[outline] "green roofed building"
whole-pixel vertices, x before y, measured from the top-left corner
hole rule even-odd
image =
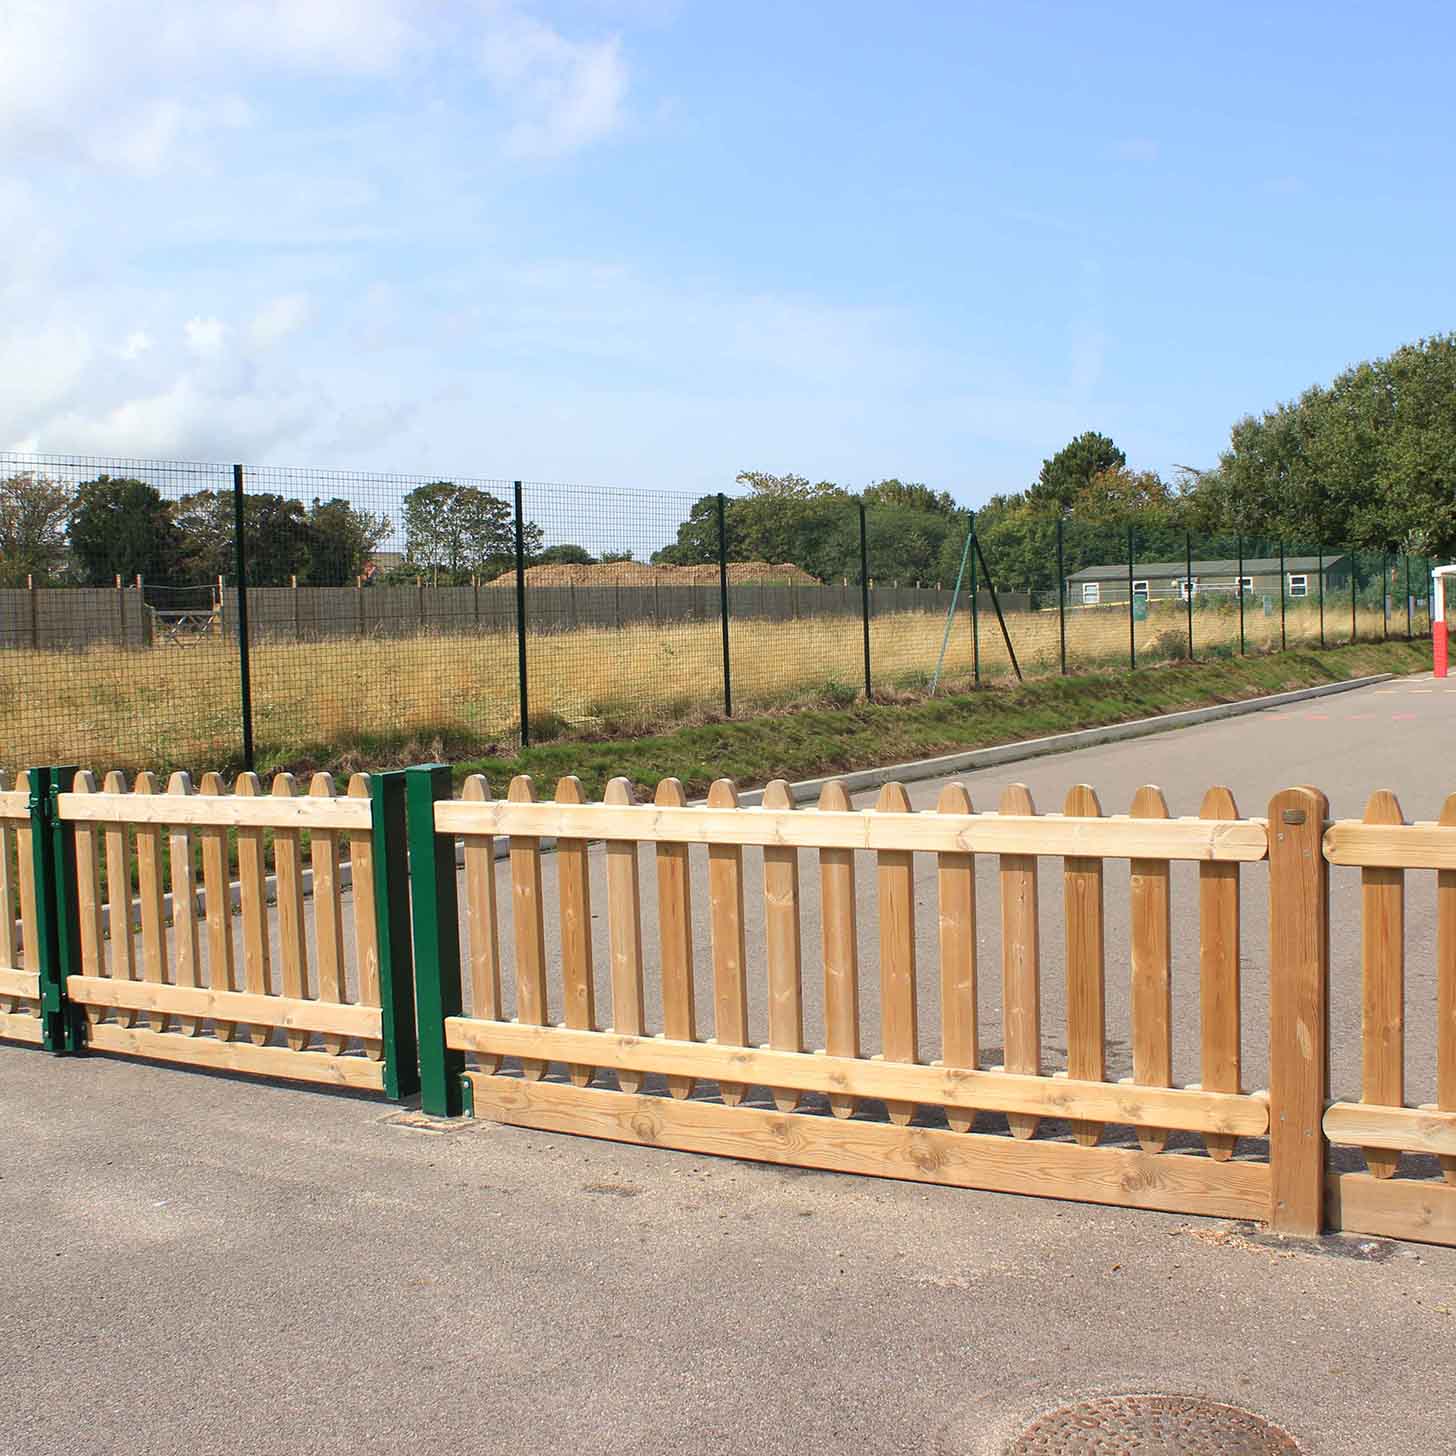
[[[1134,562],[1130,572],[1128,564],[1089,566],[1069,575],[1066,581],[1068,606],[1089,606],[1128,602],[1129,593],[1151,600],[1186,600],[1191,590],[1192,597],[1279,596],[1281,588],[1280,558],[1246,558],[1241,565],[1237,559],[1192,560],[1191,573],[1186,561]],[[1283,561],[1284,593],[1290,601],[1319,597],[1321,572],[1326,596],[1349,590],[1351,562],[1347,554],[1286,556]]]

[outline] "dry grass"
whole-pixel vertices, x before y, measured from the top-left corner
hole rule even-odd
[[[276,765],[325,755],[333,761],[479,751],[514,739],[518,720],[515,638],[493,634],[257,644],[252,655],[254,719],[260,762]],[[98,767],[217,767],[238,761],[240,706],[237,653],[224,642],[134,650],[101,647],[75,653],[0,653],[0,760],[8,764],[75,762]],[[721,642],[716,621],[545,634],[530,639],[530,703],[536,737],[641,734],[721,714]],[[735,711],[814,702],[851,702],[863,680],[861,625],[854,617],[781,622],[744,619],[731,625]],[[943,617],[906,612],[874,619],[871,632],[876,694],[919,693],[930,679],[945,630]],[[1127,657],[1126,609],[1108,607],[1071,611],[1068,618],[1069,663],[1078,670],[1121,665]],[[1019,659],[1028,676],[1057,669],[1057,613],[1043,611],[1007,619]],[[1137,628],[1139,663],[1171,659],[1184,653],[1186,617],[1178,604],[1159,604]],[[1236,651],[1237,614],[1222,608],[1195,612],[1198,656]],[[971,632],[963,613],[952,633],[944,671],[950,685],[966,684],[972,671]],[[1004,678],[1010,666],[993,616],[980,621],[982,677]],[[1245,628],[1250,651],[1277,649],[1280,621],[1249,610]],[[1288,614],[1290,646],[1318,641],[1318,611],[1305,607]],[[1348,641],[1349,613],[1327,612],[1327,640]],[[1381,636],[1380,613],[1361,612],[1361,637]]]

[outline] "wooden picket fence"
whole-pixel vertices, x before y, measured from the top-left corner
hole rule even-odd
[[[0,971],[0,994],[20,1003],[5,1008],[0,1034],[65,1050],[92,1050],[399,1095],[417,1087],[407,940],[401,986],[395,986],[407,897],[402,790],[356,773],[341,797],[328,774],[315,775],[305,796],[289,773],[276,776],[267,795],[255,774],[241,774],[229,794],[217,774],[207,773],[196,793],[186,773],[173,774],[164,793],[154,775],[141,773],[129,790],[123,775],[110,772],[100,788],[91,772],[39,770],[65,779],[39,804],[27,787],[0,795],[0,914],[10,927],[10,836],[18,840],[23,965]],[[68,903],[54,915],[57,1003],[65,1003],[65,1022],[47,1032],[38,1005],[47,972],[44,939],[47,916],[29,865],[36,834],[57,838],[63,870],[55,878]],[[393,883],[381,885],[376,858],[394,857]],[[343,877],[351,879],[347,930]]]
[[[1322,1169],[1307,1167],[1286,1118],[1291,1107],[1318,1121],[1305,1063],[1318,1054],[1297,1031],[1286,1000],[1275,999],[1272,1093],[1252,1093],[1239,1085],[1239,866],[1271,858],[1267,824],[1237,817],[1227,791],[1210,791],[1199,818],[1171,818],[1158,790],[1141,790],[1129,815],[1102,816],[1091,789],[1074,789],[1062,815],[1035,816],[1025,787],[1009,788],[996,813],[974,813],[964,788],[947,787],[935,811],[912,813],[903,787],[886,785],[874,810],[853,811],[842,785],[827,785],[816,810],[796,810],[786,783],[770,784],[760,808],[738,808],[732,783],[719,780],[704,806],[688,806],[676,780],[663,782],[652,805],[633,805],[627,781],[613,780],[602,804],[584,804],[575,779],[562,780],[553,803],[534,803],[530,780],[515,779],[505,800],[493,800],[477,777],[459,800],[436,803],[433,826],[443,839],[463,838],[472,1013],[445,1019],[447,1053],[482,1059],[465,1077],[477,1117],[646,1144],[941,1183],[1296,1224],[1319,1205]],[[1170,864],[1182,859],[1201,865],[1203,1073],[1199,1086],[1171,1086]],[[1106,1078],[1103,861],[1131,860],[1133,1080]],[[1040,1021],[1039,856],[1065,860],[1067,1075],[1045,1072]],[[977,1040],[976,873],[989,856],[1001,889],[1004,1067],[983,1067]],[[937,856],[941,1056],[920,1065],[913,874],[915,853]],[[882,1055],[860,1053],[854,855],[876,857]],[[800,851],[818,851],[826,1048],[804,1045]],[[748,1041],[744,847],[762,848],[769,1041],[762,1047]],[[694,996],[690,846],[707,846],[714,1038],[701,1040]],[[594,999],[586,841],[605,840],[612,1030],[601,1030]],[[655,845],[663,1032],[646,1028],[637,846]],[[501,1004],[498,911],[490,849],[495,835],[508,835],[516,994],[513,1018]],[[540,837],[556,837],[562,1025],[550,1025]],[[1306,852],[1322,828],[1317,795],[1290,790]],[[1276,854],[1275,883],[1307,876],[1308,855]],[[977,1111],[1005,1113],[1009,1134],[971,1132]],[[1136,1129],[1139,1148],[1103,1145],[1107,1124]],[[918,1108],[944,1109],[948,1129],[911,1125]],[[1201,1134],[1203,1150],[1169,1149],[1170,1131]],[[1238,1140],[1268,1138],[1269,1153],[1233,1157]],[[799,1111],[805,1092],[827,1097],[831,1116]],[[1045,1119],[1070,1124],[1070,1138],[1035,1137]],[[667,1096],[641,1095],[648,1075],[665,1077]],[[768,1088],[774,1109],[748,1105],[751,1087]],[[1275,980],[1297,981],[1300,967],[1275,966]],[[885,1119],[863,1116],[867,1099],[885,1105]],[[596,1085],[602,1071],[615,1073],[618,1091]],[[552,1063],[567,1068],[564,1081],[545,1076]],[[1283,1123],[1271,1129],[1271,1096]]]
[[[741,807],[727,779],[695,806],[671,778],[643,805],[620,778],[593,804],[570,776],[542,803],[525,777],[497,800],[478,776],[454,799],[447,765],[355,777],[342,796],[323,774],[303,793],[290,776],[189,785],[42,769],[0,784],[0,1036],[63,1051],[91,1050],[422,1098],[424,1110],[646,1145],[934,1183],[1261,1221],[1290,1234],[1333,1228],[1456,1244],[1456,794],[1435,823],[1407,824],[1393,795],[1375,794],[1362,820],[1329,822],[1327,800],[1310,787],[1281,791],[1262,818],[1240,817],[1227,789],[1210,789],[1196,818],[1171,818],[1159,790],[1140,789],[1126,814],[1105,815],[1091,788],[1074,787],[1059,814],[1037,814],[1024,786],[1008,788],[995,812],[975,812],[963,786],[947,786],[933,811],[912,812],[903,786],[886,785],[873,809],[853,810],[843,784],[826,784],[815,809],[797,809],[786,783],[769,784],[760,807]],[[1330,876],[1348,866],[1362,877],[1362,1082],[1358,1100],[1330,1098]],[[1436,1104],[1406,1106],[1405,873],[1436,870]],[[1245,1087],[1240,1048],[1247,996],[1240,977],[1243,878],[1267,876],[1268,1089]],[[1199,1080],[1173,1085],[1173,865],[1197,865],[1197,895],[1176,912],[1198,920]],[[1104,865],[1129,861],[1130,1079],[1109,1077]],[[1041,1018],[1040,898],[1046,858],[1061,860],[1066,1067],[1049,1071]],[[993,1066],[980,1041],[977,881],[986,875],[999,893],[1002,1052]],[[873,855],[881,1050],[868,1056],[861,1045],[861,951],[855,863]],[[935,977],[919,977],[914,856],[935,857]],[[806,1044],[805,974],[822,978],[823,1049]],[[592,928],[594,884],[606,922],[605,1006],[599,1006]],[[922,1062],[920,995],[938,998],[939,1054]],[[641,847],[656,872],[656,925],[643,927]],[[767,1044],[750,1038],[750,986],[766,991]],[[763,965],[748,960],[748,905],[762,906]],[[804,873],[817,878],[819,932],[806,937]],[[706,854],[706,904],[695,906],[692,855]],[[547,913],[559,920],[559,951],[549,951]]]

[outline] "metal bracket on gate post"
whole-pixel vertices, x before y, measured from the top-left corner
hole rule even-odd
[[[75,781],[77,766],[33,768],[28,773],[32,861],[36,908],[39,961],[38,973],[42,1046],[57,1056],[85,1050],[77,1012],[65,993],[68,974],[78,970],[79,916],[77,907],[74,826],[59,819],[57,797]]]

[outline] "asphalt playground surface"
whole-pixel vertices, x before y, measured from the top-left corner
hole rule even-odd
[[[472,1124],[438,1132],[407,1126],[378,1101],[98,1057],[67,1061],[0,1047],[0,1220],[8,1255],[0,1272],[0,1452],[536,1452],[595,1449],[634,1453],[997,1452],[1036,1413],[1091,1393],[1168,1390],[1245,1405],[1286,1427],[1310,1453],[1448,1452],[1456,1416],[1456,1251],[1353,1237],[1290,1245],[1221,1221],[823,1174]],[[1456,781],[1456,688],[1409,678],[1279,710],[963,776],[978,808],[993,808],[1006,783],[1028,783],[1040,810],[1057,809],[1071,784],[1092,783],[1106,813],[1125,812],[1138,785],[1161,784],[1174,814],[1194,813],[1207,786],[1227,783],[1245,814],[1291,783],[1324,788],[1336,817],[1359,816],[1371,790],[1394,789],[1408,818],[1434,818]],[[1408,1101],[1429,1101],[1435,1088],[1431,876],[1408,875]],[[1358,874],[1333,870],[1334,1093],[1358,1096]],[[1196,901],[1192,877],[1174,875],[1175,1081],[1197,1078]],[[1251,866],[1244,881],[1245,1082],[1264,1086],[1263,870]],[[1106,892],[1110,1074],[1126,1073],[1126,866],[1109,865]],[[1061,1053],[1060,872],[1042,862],[1043,987],[1048,1069]],[[998,921],[991,868],[979,876],[983,1043],[997,1060]],[[933,863],[917,864],[924,1056],[935,1056]],[[859,887],[866,1052],[875,1048],[873,875],[867,865]],[[807,1032],[815,1046],[816,872],[803,862]],[[653,875],[643,856],[644,943],[653,942]],[[933,805],[940,784],[909,786],[916,807]]]

